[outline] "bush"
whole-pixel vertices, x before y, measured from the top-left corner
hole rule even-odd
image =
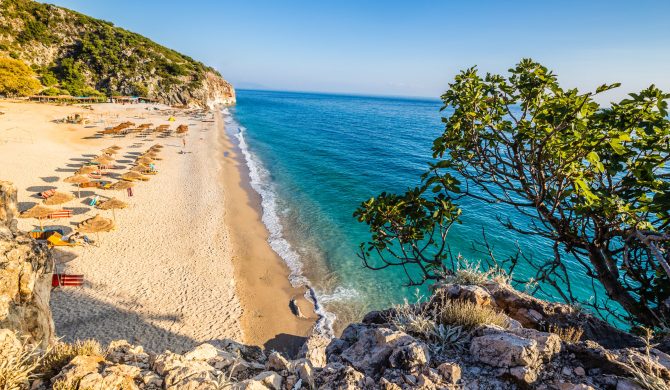
[[[451,300],[443,297],[439,305],[439,311],[436,312],[437,321],[442,324],[460,326],[467,330],[470,330],[482,325],[495,325],[506,329],[509,325],[508,319],[505,314],[486,306],[481,306],[469,301],[459,300]]]
[[[447,276],[445,277],[445,281],[449,283],[465,285],[482,285],[489,282],[494,282],[502,284],[509,284],[510,280],[510,276],[501,268],[490,268],[486,270],[482,270],[480,263],[471,263],[466,260],[459,263],[453,275]]]
[[[27,388],[30,380],[36,378],[35,371],[40,363],[40,358],[37,352],[37,348],[22,344],[16,347],[11,346],[7,342],[4,349],[0,350],[0,388],[5,389],[16,389]]]
[[[103,356],[102,346],[96,340],[85,340],[83,341],[77,341],[72,344],[61,342],[56,343],[45,355],[42,360],[38,370],[41,375],[48,378],[52,377],[58,374],[64,366],[68,364],[75,356]]]
[[[579,342],[584,332],[582,328],[578,327],[568,327],[562,328],[555,325],[551,325],[548,327],[548,331],[557,335],[566,343],[575,343]]]
[[[35,78],[34,71],[20,60],[5,58],[0,58],[0,94],[11,96],[26,96],[36,93],[40,88],[40,84]]]

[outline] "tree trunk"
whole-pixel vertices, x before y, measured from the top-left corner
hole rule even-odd
[[[617,302],[632,316],[638,321],[644,325],[653,327],[659,325],[659,320],[650,308],[642,304],[631,295],[622,285],[618,277],[618,272],[611,270],[608,265],[609,261],[602,252],[600,248],[595,245],[589,245],[589,260],[596,270],[598,279],[604,287],[609,298]]]

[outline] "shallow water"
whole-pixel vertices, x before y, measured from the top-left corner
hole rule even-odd
[[[314,289],[320,304],[337,316],[339,324],[355,319],[370,309],[383,308],[407,298],[412,300],[417,293],[416,289],[401,286],[406,280],[402,269],[375,271],[364,268],[357,254],[359,244],[368,238],[366,226],[356,221],[351,215],[361,202],[384,191],[397,192],[416,186],[431,157],[432,140],[442,133],[441,115],[449,115],[448,109],[440,113],[441,101],[433,100],[238,90],[238,105],[230,109],[235,120],[228,125],[237,136],[251,171],[252,187],[262,195],[264,214],[263,219],[271,234],[270,244],[289,264],[294,284],[309,283]],[[449,235],[449,245],[455,255],[460,254],[474,262],[481,259],[482,254],[473,249],[473,241],[481,241],[483,229],[499,258],[516,252],[518,244],[525,254],[540,258],[551,255],[550,246],[540,240],[514,234],[502,228],[496,216],[514,216],[505,206],[488,204],[469,199],[459,203],[463,210],[463,223],[453,227]],[[582,297],[589,297],[588,280],[575,279],[573,288]],[[516,274],[522,276],[529,271],[521,267]],[[523,223],[523,219],[511,218],[516,223]]]

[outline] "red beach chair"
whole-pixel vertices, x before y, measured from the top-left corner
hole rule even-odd
[[[51,214],[47,217],[48,219],[67,218],[71,218],[72,216],[72,210],[68,209],[64,209],[55,212]]]
[[[51,190],[44,191],[40,193],[40,195],[43,199],[47,199],[55,194],[55,189],[49,189]]]
[[[77,287],[83,285],[83,275],[54,274],[53,273],[52,280],[52,288],[59,287]]]

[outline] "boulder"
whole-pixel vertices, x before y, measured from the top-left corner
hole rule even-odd
[[[200,345],[196,347],[190,351],[184,354],[184,358],[187,360],[209,360],[214,358],[218,356],[218,351],[215,347],[210,344],[205,343]]]
[[[540,355],[537,342],[531,339],[527,339],[510,333],[501,332],[494,334],[487,334],[473,339],[471,343],[470,350],[471,355],[477,360],[492,366],[508,368],[519,366],[535,366],[538,362]]]
[[[253,377],[253,380],[261,382],[265,386],[270,389],[275,390],[282,390],[283,377],[275,372],[269,371],[265,371]]]
[[[299,358],[304,358],[310,361],[313,367],[324,367],[327,363],[326,349],[330,342],[330,338],[320,334],[314,333],[307,338],[298,355]]]

